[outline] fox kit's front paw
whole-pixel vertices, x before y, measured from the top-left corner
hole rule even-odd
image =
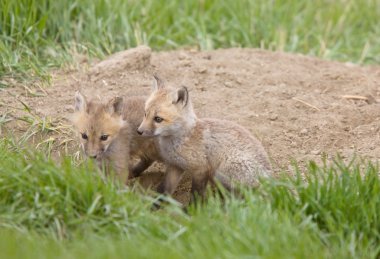
[[[153,163],[153,160],[143,159],[141,159],[136,165],[131,168],[130,167],[129,174],[129,178],[133,178],[138,177]]]

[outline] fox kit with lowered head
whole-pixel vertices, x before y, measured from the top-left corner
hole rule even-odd
[[[75,99],[75,111],[72,117],[72,121],[75,128],[79,132],[82,146],[85,154],[89,157],[96,160],[97,164],[102,168],[104,167],[106,174],[110,173],[111,168],[115,171],[117,178],[125,184],[129,173],[129,178],[138,176],[156,160],[160,160],[160,157],[152,138],[144,138],[138,135],[136,130],[142,120],[144,113],[144,108],[145,98],[141,97],[132,97],[126,98],[116,97],[112,99],[107,103],[103,103],[99,100],[93,99],[89,101],[79,92],[76,92]],[[132,168],[130,165],[130,156],[137,156],[141,160]]]
[[[157,138],[161,155],[168,168],[162,191],[168,194],[172,194],[179,182],[184,171],[192,173],[192,194],[198,194],[204,197],[205,188],[208,181],[213,182],[217,179],[227,190],[234,190],[235,184],[252,186],[258,184],[259,177],[269,177],[272,172],[267,154],[261,143],[242,127],[229,121],[214,119],[198,119],[194,112],[187,88],[183,87],[178,89],[167,88],[160,79],[155,76],[153,87],[153,92],[145,104],[145,117],[137,131],[144,136],[153,136]]]

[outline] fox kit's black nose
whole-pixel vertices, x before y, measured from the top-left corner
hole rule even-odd
[[[142,131],[138,129],[137,128],[137,133],[140,135],[144,134],[143,133],[143,131]]]
[[[97,155],[90,155],[90,158],[95,159],[97,158]]]

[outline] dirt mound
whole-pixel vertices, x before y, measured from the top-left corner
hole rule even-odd
[[[301,162],[312,160],[319,161],[323,155],[329,159],[339,153],[343,158],[350,159],[355,154],[375,161],[379,161],[380,147],[380,67],[362,67],[347,63],[341,63],[321,60],[313,57],[252,49],[223,49],[211,51],[176,51],[152,53],[149,48],[145,46],[115,54],[96,64],[84,64],[79,71],[58,71],[53,74],[52,86],[45,89],[46,97],[35,97],[28,94],[23,88],[17,87],[0,91],[0,97],[6,113],[15,114],[21,112],[14,108],[23,106],[11,95],[15,95],[41,116],[48,116],[62,120],[72,111],[74,92],[79,89],[86,93],[106,98],[117,95],[134,95],[149,94],[153,72],[157,73],[169,84],[176,86],[185,85],[191,90],[190,95],[199,117],[212,117],[232,120],[246,127],[263,142],[269,153],[276,171],[289,168],[291,159]],[[178,195],[182,195],[186,188],[181,187]],[[158,170],[152,167],[151,172]]]

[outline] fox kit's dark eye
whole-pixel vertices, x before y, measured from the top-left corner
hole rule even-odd
[[[146,117],[146,113],[144,113],[144,117]]]
[[[155,116],[154,119],[155,122],[160,123],[163,121],[163,118],[159,117],[160,116]]]
[[[83,139],[87,140],[88,138],[87,134],[85,133],[83,133],[81,134]]]
[[[104,134],[105,135],[101,135],[100,140],[105,141],[108,139],[108,135]]]

